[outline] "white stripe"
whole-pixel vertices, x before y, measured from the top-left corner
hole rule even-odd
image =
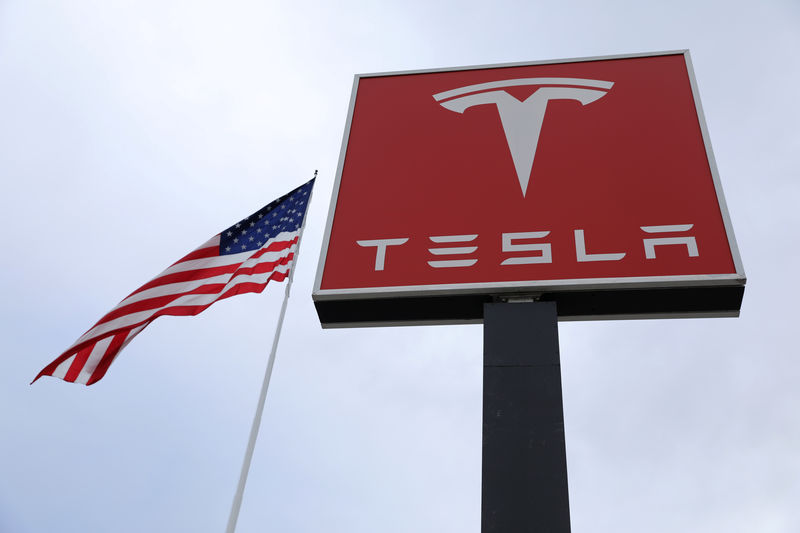
[[[222,293],[226,292],[233,287],[242,283],[255,283],[264,284],[271,275],[275,273],[281,273],[286,274],[291,268],[292,261],[289,264],[276,266],[273,270],[262,273],[238,276],[228,283]]]
[[[190,281],[168,284],[155,287],[134,294],[124,300],[113,309],[115,309],[146,299],[188,292],[202,286],[218,283],[227,283],[233,273],[226,273],[215,276]]]
[[[125,315],[106,323],[96,326],[88,331],[75,342],[73,346],[104,334],[109,331],[145,320],[151,315],[166,307],[185,305],[205,305],[191,302],[192,300],[203,301],[200,297],[205,296],[205,301],[209,298],[215,298],[218,294],[210,294],[206,295],[189,295],[177,299],[162,307]],[[249,268],[264,262],[274,262],[296,251],[296,243],[287,248],[277,252],[268,252],[256,258],[253,251],[248,259],[243,262],[236,271],[215,277],[216,282],[228,283],[231,278],[242,268]],[[160,295],[173,294],[179,294],[183,292],[177,288],[187,282],[166,285]],[[112,312],[122,306],[138,300],[139,292],[126,299],[109,312]],[[152,289],[154,293],[162,287]],[[248,254],[234,254],[241,257]],[[170,291],[170,285],[176,290]],[[200,280],[201,284],[205,280]]]
[[[52,376],[63,380],[66,375],[72,363],[75,359],[76,355],[72,355],[72,356],[68,358],[57,366],[57,368],[53,371]]]
[[[87,359],[74,383],[86,384],[111,343],[114,336],[112,335],[98,341],[94,346],[91,353]]]
[[[222,266],[239,263],[254,253],[254,251],[250,251],[233,254],[196,259],[182,262],[174,265],[168,268],[157,276],[151,281],[170,274],[192,270]]]
[[[219,235],[216,235],[187,254],[182,257],[189,255],[203,249],[210,248],[214,248],[218,249],[219,245],[221,239]],[[172,268],[185,263],[178,263],[169,267],[163,272],[156,277],[162,276],[165,272],[170,271]]]
[[[201,306],[213,303],[225,292],[239,284],[249,282],[259,283],[263,284],[270,275],[275,272],[286,273],[291,265],[280,265],[276,268],[261,274],[240,275],[229,281],[220,292],[212,294],[195,294],[182,296],[176,299],[169,304],[158,308],[125,315],[98,326],[89,331],[83,338],[76,342],[76,344],[118,329],[147,320],[164,309],[183,306]]]
[[[227,283],[233,273],[226,273],[215,276],[188,281],[162,285],[158,286],[133,294],[118,304],[114,309],[139,301],[151,298],[173,294],[178,294],[188,292],[204,285],[208,285],[218,283]],[[286,250],[268,252],[264,254],[256,259],[249,258],[241,263],[240,268],[265,262],[277,261],[288,254]],[[241,259],[245,254],[236,254]],[[220,263],[213,266],[223,266]],[[288,250],[293,250],[291,246]]]
[[[235,276],[237,271],[227,275],[229,279],[237,276],[233,280],[228,282],[221,292],[213,294],[199,294],[182,296],[164,306],[157,308],[124,315],[108,322],[95,326],[78,339],[70,349],[82,343],[117,329],[123,328],[146,320],[165,308],[170,308],[180,306],[186,306],[207,305],[217,300],[219,296],[230,288],[243,282],[268,278],[272,272],[287,272],[289,265],[280,265],[276,268],[263,274]],[[265,254],[259,258],[250,258],[241,265],[245,268],[255,266],[262,262],[262,258],[270,254]],[[281,252],[280,257],[285,257],[296,251],[296,244],[294,244]],[[271,261],[275,260],[274,256]]]
[[[294,243],[287,248],[276,252],[268,252],[259,257],[252,257],[243,262],[239,269],[237,271],[244,268],[251,268],[259,264],[267,262],[275,262],[280,260],[297,251],[297,243]]]
[[[258,250],[254,250],[232,254],[210,257],[191,260],[178,263],[169,267],[161,273],[153,278],[148,283],[166,275],[178,272],[229,265],[239,263],[258,251]],[[264,248],[275,242],[283,242],[290,241],[300,233],[296,231],[294,232],[282,232],[265,242],[259,250]],[[220,238],[216,236],[203,245],[193,251],[208,247],[219,246]]]
[[[95,348],[84,366],[75,382],[86,385],[94,373],[104,354],[114,335],[107,337],[109,342],[105,343],[106,338],[98,342]],[[131,330],[117,350],[113,360],[116,360],[116,356],[126,347],[135,336],[145,328],[146,324]],[[102,350],[98,351],[96,347],[104,344]]]
[[[139,333],[145,328],[147,324],[144,324],[140,326],[131,330],[126,338],[120,346],[119,351],[120,351],[128,345],[135,336]]]

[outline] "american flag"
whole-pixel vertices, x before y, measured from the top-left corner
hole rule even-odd
[[[297,247],[299,237],[314,181],[313,179],[269,204],[249,217],[231,226],[179,260],[124,299],[83,335],[68,349],[40,372],[33,381],[43,376],[53,376],[65,381],[91,385],[103,377],[111,364],[123,348],[150,323],[160,316],[169,315],[182,316],[197,315],[217,301],[238,294],[263,291],[269,281],[282,281],[287,278]]]

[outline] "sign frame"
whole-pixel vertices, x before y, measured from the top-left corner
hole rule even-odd
[[[559,320],[581,320],[649,318],[724,317],[739,316],[746,278],[721,184],[689,51],[680,50],[591,57],[362,74],[355,75],[312,296],[323,328],[347,327],[438,324],[481,323],[483,319],[483,303],[495,301],[556,301]],[[366,78],[541,65],[651,57],[681,54],[684,58],[706,155],[735,271],[727,274],[680,275],[491,282],[336,289],[320,289],[327,257],[360,80]]]

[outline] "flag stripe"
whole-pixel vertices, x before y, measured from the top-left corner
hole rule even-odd
[[[176,272],[165,275],[153,280],[141,289],[144,290],[170,284],[196,280],[219,275],[232,274],[241,265],[239,263],[221,266],[211,266],[199,269],[181,272]],[[130,296],[132,296],[142,291],[138,291]]]
[[[73,382],[88,359],[92,351],[92,347],[86,347],[78,352],[75,356],[64,378],[65,381]]]
[[[104,336],[117,330],[155,318],[156,314],[151,317],[152,309],[127,313],[126,314],[106,321],[105,317],[79,339],[71,349],[79,349],[81,345],[95,340],[99,337]],[[169,304],[169,306],[203,305],[212,303],[217,299],[219,293],[209,294],[179,293]],[[247,274],[242,276],[231,276],[230,281],[220,287],[220,292],[232,284],[235,279],[237,283],[246,281]],[[292,253],[281,260],[275,268],[287,265],[291,259]],[[264,273],[249,274],[249,276],[258,276]],[[116,311],[113,310],[105,316]],[[274,264],[271,261],[270,266]]]
[[[269,252],[283,251],[297,242],[297,235],[284,232],[275,238],[294,236],[290,241],[276,243],[272,238],[267,244],[267,248],[253,254],[244,253],[222,256],[211,259],[205,259],[189,264],[178,262],[158,276],[132,293],[129,297],[145,290],[167,284],[192,280],[232,272],[247,259],[257,259]]]
[[[211,257],[216,257],[218,254],[219,236],[215,236],[204,244],[199,247],[174,263],[173,265],[193,260]]]
[[[65,378],[66,374],[70,367],[75,355],[70,356],[72,357],[68,357],[63,360],[58,359],[52,363],[44,370],[41,372],[44,374],[47,368],[54,367],[50,375],[63,380]]]
[[[226,285],[227,279],[231,276],[217,276],[208,280],[199,280],[189,283],[173,284],[182,286],[189,285],[197,285],[193,288],[187,288],[180,290],[170,291],[170,293],[143,299],[121,306],[105,315],[97,324],[102,324],[131,313],[163,307],[169,304],[182,295],[203,294],[216,294]],[[211,281],[211,283],[206,283],[206,281]],[[177,286],[172,288],[179,289]]]
[[[227,273],[207,278],[169,284],[149,289],[128,297],[120,303],[118,307],[130,305],[145,300],[187,292],[187,293],[205,285],[225,284],[230,277]],[[101,321],[113,313],[115,311],[111,311],[101,319]]]
[[[193,257],[193,253],[188,254],[183,258],[174,263],[157,277],[156,279],[168,273],[195,269],[211,260],[215,264],[221,265],[239,263],[245,259],[242,258],[258,257],[268,252],[280,251],[296,242],[297,232],[281,232],[266,242],[259,250],[254,253],[250,252],[233,253],[221,256],[217,255],[198,257]],[[220,241],[219,236],[215,236],[202,246],[212,245],[211,249],[217,254]]]
[[[273,281],[280,282],[284,280],[288,277],[288,272],[285,273],[276,271],[274,271],[266,281],[262,283],[254,282],[247,282],[238,284],[221,295],[220,299],[224,299],[235,295],[250,292],[260,292],[267,285],[268,281]]]
[[[103,377],[113,361],[116,357],[123,346],[126,338],[133,338],[127,333],[121,333],[114,336],[112,341],[108,349],[104,351],[102,357],[96,367],[90,371],[88,369],[83,374],[86,380],[84,384],[88,385],[95,382]]]
[[[91,365],[93,368],[106,352],[112,341],[112,337],[107,337],[92,345],[86,347],[79,352],[64,379],[65,381],[76,382],[84,370]]]
[[[206,270],[202,273],[209,276],[205,279],[199,275],[193,276],[186,276],[192,278],[185,281],[177,281],[170,283],[156,284],[155,281],[162,279],[162,275],[148,283],[153,285],[146,289],[144,287],[136,291],[122,301],[118,306],[119,307],[138,300],[172,293],[181,292],[183,286],[187,290],[191,290],[206,281],[212,282],[219,281],[228,281],[230,271],[223,272],[215,275]],[[284,255],[282,251],[269,251],[269,253],[260,254],[258,257],[265,261],[276,261]],[[245,264],[248,254],[236,254],[228,257],[232,257],[236,258],[236,265],[241,265]]]

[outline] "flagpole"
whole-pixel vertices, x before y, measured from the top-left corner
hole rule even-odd
[[[292,262],[276,329],[255,414],[252,425],[238,484],[234,498],[227,526],[226,533],[234,533],[236,526],[255,445],[259,431],[267,393],[275,360],[277,348],[281,332],[294,274],[298,259],[300,246],[313,194],[313,187],[312,187],[306,208],[306,215],[299,233],[296,251]],[[317,178],[317,170],[315,170],[313,178]]]

